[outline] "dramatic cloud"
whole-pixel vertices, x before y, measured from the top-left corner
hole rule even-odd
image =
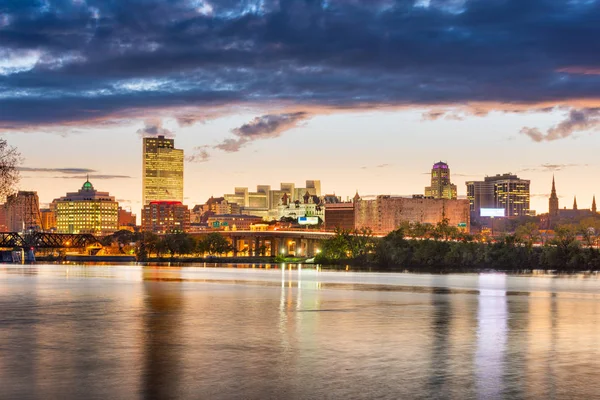
[[[0,2],[0,130],[26,131],[53,126],[65,127],[119,121],[171,114],[183,125],[202,120],[202,110],[251,104],[270,110],[272,106],[290,105],[315,113],[313,109],[364,109],[380,107],[420,107],[475,106],[482,110],[568,105],[591,108],[600,106],[600,41],[600,4],[596,1],[553,0],[252,0],[133,0],[25,1]],[[530,129],[523,132],[539,142],[564,135],[559,130],[551,135]],[[160,125],[150,124],[142,132],[163,130]],[[235,149],[235,142],[223,143],[223,149]],[[183,107],[192,110],[176,116]]]
[[[230,131],[238,138],[236,139],[228,138],[218,145],[214,146],[214,148],[229,152],[235,152],[239,150],[248,143],[256,140],[274,138],[278,137],[285,131],[295,127],[302,121],[310,117],[310,114],[300,111],[300,112],[266,115],[255,118],[250,122]]]
[[[571,109],[568,114],[565,120],[547,130],[546,134],[542,132],[537,128],[525,127],[521,129],[521,133],[527,135],[535,142],[552,141],[569,137],[578,132],[596,130],[600,128],[600,108],[588,108],[586,109]]]
[[[75,174],[82,174],[93,173],[97,172],[96,170],[83,168],[48,168],[26,167],[18,167],[18,170],[22,172],[35,172],[52,173]]]

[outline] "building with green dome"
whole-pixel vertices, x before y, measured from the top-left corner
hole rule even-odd
[[[56,220],[56,228],[58,233],[68,233],[79,234],[90,233],[96,235],[108,235],[118,230],[118,202],[107,192],[101,192],[96,190],[88,178],[79,191],[71,193],[67,193],[66,196],[56,199],[52,202],[51,207],[55,214]]]

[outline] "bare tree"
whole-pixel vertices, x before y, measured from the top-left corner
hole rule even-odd
[[[4,201],[9,194],[13,193],[19,180],[19,170],[17,168],[21,161],[21,156],[15,147],[10,146],[5,139],[0,138],[0,200]]]

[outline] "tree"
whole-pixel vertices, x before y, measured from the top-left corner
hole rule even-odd
[[[176,232],[174,233],[169,233],[164,236],[161,241],[162,245],[172,258],[176,255],[190,254],[196,250],[196,244],[193,237],[187,233],[181,232]]]
[[[221,234],[217,232],[214,232],[207,235],[203,240],[198,243],[198,249],[200,253],[207,253],[210,255],[221,254],[229,252],[232,248],[227,239]]]
[[[529,222],[525,224],[518,226],[515,231],[515,235],[520,242],[525,243],[528,249],[532,248],[534,243],[541,239],[541,235],[538,228],[538,224],[534,222]]]
[[[21,156],[15,147],[10,147],[5,139],[0,139],[0,198],[5,198],[14,191],[19,179],[19,172],[17,168],[21,161]]]

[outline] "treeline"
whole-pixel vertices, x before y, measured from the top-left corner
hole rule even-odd
[[[233,250],[229,242],[224,236],[217,232],[210,233],[201,239],[197,239],[189,234],[181,232],[171,233],[164,235],[159,235],[149,232],[142,232],[136,233],[123,230],[115,233],[102,239],[102,245],[112,249],[121,254],[135,254],[139,261],[144,261],[152,257],[160,258],[167,257],[173,258],[179,256],[201,256],[208,255],[213,256],[227,254]]]
[[[444,221],[436,225],[405,225],[382,238],[374,238],[369,230],[355,231],[338,231],[334,237],[325,242],[315,262],[326,264],[349,264],[387,270],[467,271],[488,270],[517,271],[540,269],[566,271],[600,270],[600,253],[595,246],[597,239],[595,231],[577,226],[568,225],[557,227],[552,238],[543,238],[534,223],[520,226],[514,234],[506,235],[493,239],[464,233],[453,227],[448,226],[448,222]]]

